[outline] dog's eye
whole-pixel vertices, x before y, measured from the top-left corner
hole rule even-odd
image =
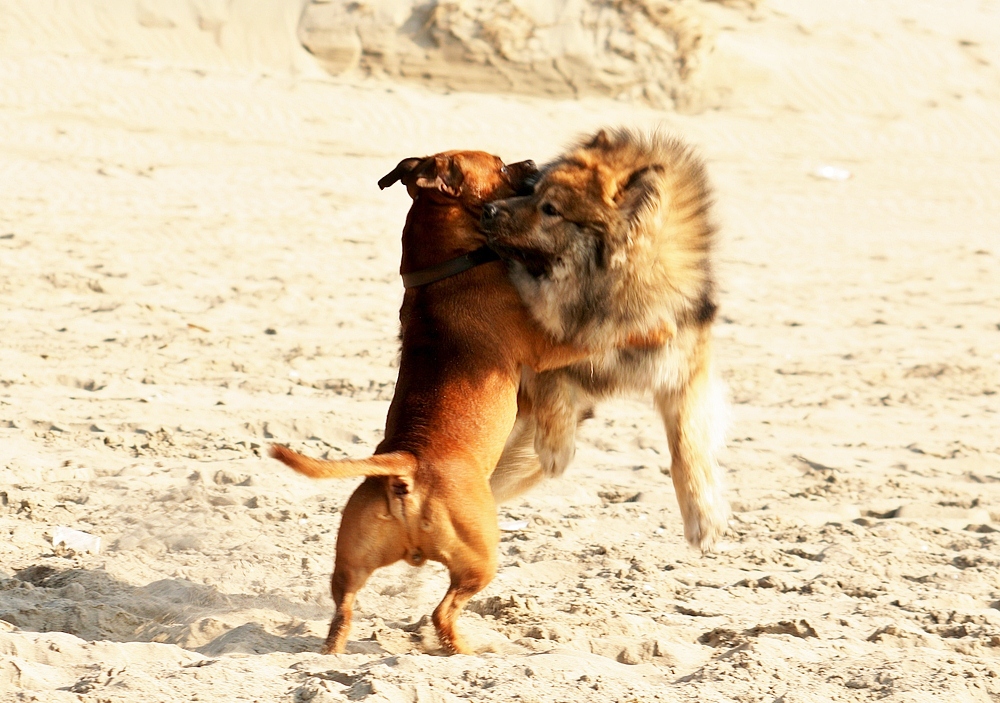
[[[508,172],[507,166],[505,165],[501,167],[500,172],[502,174],[506,175]]]
[[[550,203],[544,203],[541,207],[541,212],[548,216],[554,217],[559,215],[559,211]]]

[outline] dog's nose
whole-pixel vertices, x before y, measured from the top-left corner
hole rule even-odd
[[[493,203],[489,203],[484,206],[483,211],[482,218],[483,222],[491,220],[495,218],[499,212],[499,207]]]

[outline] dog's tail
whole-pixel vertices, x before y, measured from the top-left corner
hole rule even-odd
[[[378,454],[362,460],[321,460],[308,457],[281,445],[271,445],[270,456],[289,466],[297,472],[313,478],[346,478],[364,476],[393,476],[406,477],[414,475],[417,468],[417,459],[412,453],[400,451]]]

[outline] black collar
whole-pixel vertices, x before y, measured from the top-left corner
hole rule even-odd
[[[485,246],[478,249],[442,263],[418,271],[402,274],[401,277],[404,285],[407,289],[426,285],[460,273],[485,263],[497,260],[501,258],[492,250]]]

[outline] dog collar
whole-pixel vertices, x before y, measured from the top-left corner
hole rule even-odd
[[[402,274],[401,278],[406,289],[423,286],[463,272],[482,264],[501,259],[494,251],[485,246],[471,252],[441,263],[418,271]]]

